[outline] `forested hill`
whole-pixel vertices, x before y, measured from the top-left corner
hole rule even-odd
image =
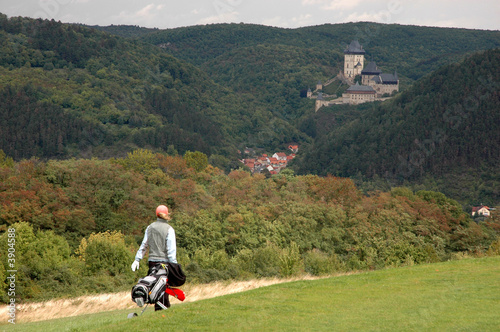
[[[314,106],[310,100],[299,98],[300,91],[315,86],[318,80],[324,82],[338,74],[343,68],[343,49],[355,38],[362,44],[368,61],[375,61],[382,70],[389,72],[398,71],[402,90],[406,89],[416,80],[447,64],[462,60],[466,55],[479,51],[500,47],[500,32],[479,30],[424,27],[361,22],[342,24],[329,24],[293,29],[287,29],[251,24],[217,24],[152,31],[148,34],[140,34],[139,39],[160,47],[175,57],[192,63],[209,75],[214,81],[243,95],[251,96],[275,114],[308,133],[303,121],[311,112]],[[138,31],[125,26],[122,30],[115,26],[101,29],[133,38],[138,36]],[[250,138],[245,144],[252,147],[258,147],[264,143]],[[336,92],[341,93],[344,86],[338,88]],[[144,33],[148,30],[138,30]]]
[[[264,132],[269,142],[280,143],[307,139],[303,134],[251,100],[236,94],[229,88],[218,85],[205,73],[194,66],[165,53],[157,47],[137,41],[131,41],[79,25],[71,25],[53,21],[13,18],[0,15],[0,149],[17,160],[34,156],[46,158],[64,158],[74,156],[122,156],[137,147],[184,152],[188,150],[221,155],[222,164],[228,164],[230,159],[236,159],[237,144],[247,140],[249,136]],[[279,136],[269,129],[270,123],[283,129]]]
[[[500,65],[500,48],[471,56],[461,63],[446,66],[416,82],[411,88],[385,103],[364,105],[358,119],[337,127],[331,124],[346,110],[339,108],[322,109],[307,122],[316,128],[317,135],[314,145],[300,158],[300,171],[351,177],[358,175],[369,179],[380,178],[397,182],[405,180],[419,180],[433,178],[435,188],[455,197],[468,198],[470,202],[496,204],[500,201],[498,166],[500,162],[500,80],[498,73]],[[322,129],[330,122],[330,132]]]
[[[88,27],[103,31],[119,36],[128,38],[132,38],[141,37],[150,34],[159,30],[158,28],[147,28],[131,25],[119,25],[101,26],[93,25]]]
[[[395,69],[405,77],[415,80],[445,64],[455,61],[467,53],[500,47],[500,33],[495,31],[411,26],[392,24],[383,24],[364,22],[359,23],[329,24],[293,29],[287,29],[247,24],[219,24],[160,30],[143,36],[142,39],[156,45],[163,45],[168,53],[206,69],[210,71],[210,66],[204,66],[224,54],[234,53],[235,50],[262,45],[280,45],[284,47],[299,48],[311,51],[309,62],[313,65],[319,59],[314,53],[318,51],[330,51],[343,56],[343,50],[354,39],[358,40],[366,51],[366,57],[372,61],[376,61],[379,66]],[[275,57],[280,58],[280,52],[276,52]],[[249,72],[254,66],[247,66]],[[286,66],[288,62],[284,61],[282,66]],[[338,68],[343,68],[340,62]],[[226,61],[222,56],[221,61]]]

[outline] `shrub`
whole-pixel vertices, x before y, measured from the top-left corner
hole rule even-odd
[[[3,264],[0,264],[0,302],[3,303],[8,303],[6,302],[10,299],[7,296],[7,285],[5,281],[6,281],[6,272],[4,267]]]
[[[416,246],[412,244],[405,242],[398,242],[390,246],[387,250],[387,255],[385,259],[386,266],[404,266],[424,263],[429,261],[429,253],[432,253],[428,247]]]
[[[330,274],[341,269],[341,264],[336,254],[329,255],[317,249],[312,249],[314,250],[309,251],[304,254],[304,268],[306,272],[316,276],[325,275]]]
[[[85,266],[89,274],[105,273],[111,276],[115,276],[124,273],[130,274],[129,264],[135,259],[131,249],[127,248],[123,234],[116,231],[111,232],[107,231],[102,233],[93,233],[88,238],[83,238],[78,249],[75,252],[81,260],[85,262]]]
[[[205,248],[201,248],[196,250],[193,256],[192,261],[196,262],[201,268],[206,269],[212,269],[225,270],[228,266],[230,262],[228,256],[224,250],[218,250],[213,252],[209,249]]]
[[[275,245],[269,244],[267,246],[262,248],[258,248],[255,252],[254,258],[255,270],[258,276],[265,277],[272,277],[280,275],[280,250]]]
[[[298,245],[293,241],[288,248],[282,249],[279,255],[280,269],[280,275],[284,277],[289,277],[297,274],[302,270],[303,266],[302,260],[299,251]]]
[[[243,249],[238,251],[237,255],[233,258],[233,261],[239,270],[239,276],[243,278],[250,278],[255,274],[256,268],[254,257],[255,256],[253,251],[249,249]]]
[[[201,248],[196,250],[190,262],[186,266],[185,270],[188,277],[191,282],[198,283],[196,282],[205,283],[220,280],[225,280],[238,277],[238,266],[230,260],[227,254],[224,250],[217,250],[213,252],[207,248]]]
[[[70,268],[71,264],[74,259],[70,257],[70,250],[67,241],[61,236],[57,235],[52,231],[39,231],[35,233],[32,226],[25,222],[12,224],[11,228],[15,230],[15,269],[17,269],[16,278],[16,296],[22,299],[36,298],[37,299],[45,299],[60,296],[66,294],[66,290],[62,291],[61,289],[74,282],[79,272]],[[0,236],[0,256],[7,257],[7,237],[10,232],[6,232]],[[0,272],[7,270],[12,270],[12,267],[8,267],[1,264]],[[2,301],[6,300],[5,296],[2,296]],[[6,259],[4,263],[8,263]]]
[[[492,242],[486,254],[489,256],[496,256],[500,255],[500,238],[493,242]]]

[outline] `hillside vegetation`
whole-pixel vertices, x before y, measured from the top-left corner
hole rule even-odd
[[[386,190],[404,183],[418,189],[441,191],[458,200],[466,208],[483,203],[495,206],[499,203],[498,175],[494,167],[498,162],[498,133],[495,126],[483,125],[479,118],[489,124],[497,123],[497,52],[488,52],[466,60],[463,65],[455,65],[472,53],[500,47],[499,31],[489,31],[359,23],[325,25],[295,29],[285,29],[246,24],[220,24],[161,30],[127,26],[87,27],[56,22],[2,17],[0,27],[2,54],[0,61],[1,127],[0,148],[16,160],[33,156],[45,158],[92,157],[121,157],[138,147],[164,152],[201,151],[207,155],[211,164],[228,172],[241,166],[239,150],[249,147],[272,153],[285,150],[289,143],[298,143],[302,157],[293,169],[301,174],[330,174],[354,178],[364,192],[373,189]],[[382,70],[390,72],[397,70],[404,94],[389,103],[325,109],[315,114],[313,101],[303,97],[305,90],[336,75],[343,68],[343,49],[353,39],[358,39],[366,51],[368,61],[375,61]],[[333,94],[342,92],[345,87],[335,85]],[[122,38],[102,32],[102,30],[129,38]],[[461,182],[450,181],[459,174]]]
[[[360,270],[409,265],[446,260],[460,253],[476,255],[493,254],[499,250],[500,221],[497,216],[479,224],[471,220],[458,203],[437,192],[421,191],[413,192],[407,188],[398,188],[369,197],[362,195],[351,180],[337,177],[296,176],[288,170],[272,178],[235,170],[227,175],[207,164],[207,157],[200,153],[188,153],[185,157],[156,154],[146,150],[137,150],[122,159],[99,160],[79,159],[43,162],[36,160],[14,162],[4,159],[0,172],[0,254],[5,258],[9,249],[7,237],[15,230],[16,297],[25,301],[88,293],[128,290],[137,277],[129,268],[146,226],[154,220],[154,210],[159,202],[167,204],[173,211],[172,224],[177,233],[178,257],[191,282],[299,275],[305,272],[320,275],[341,271]],[[5,280],[5,271],[10,270],[5,259],[0,265],[0,280]],[[7,284],[0,284],[2,301],[6,301]],[[147,268],[143,261],[139,275],[145,275]]]
[[[223,166],[228,166],[231,160],[237,160],[236,147],[250,136],[265,132],[266,141],[260,143],[284,144],[285,142],[307,140],[306,136],[262,106],[255,105],[251,98],[243,97],[212,81],[207,74],[193,66],[164,53],[159,48],[136,41],[130,41],[85,27],[52,21],[35,20],[24,18],[6,18],[3,14],[0,18],[0,110],[0,148],[16,160],[35,156],[45,158],[66,158],[74,156],[123,156],[134,148],[143,147],[166,151],[169,147],[181,153],[189,150],[224,156]],[[269,126],[281,127],[282,133],[275,133]]]
[[[314,109],[313,101],[300,97],[302,91],[334,76],[343,68],[343,49],[353,39],[358,39],[367,51],[367,58],[386,71],[398,71],[403,87],[408,88],[412,82],[445,64],[454,62],[470,53],[500,46],[500,33],[496,31],[434,28],[366,23],[326,25],[296,29],[285,29],[247,24],[221,24],[161,30],[128,26],[88,27],[24,18],[8,18],[4,14],[0,18],[0,85],[2,117],[0,148],[16,160],[33,156],[48,158],[123,156],[138,146],[166,151],[169,146],[182,154],[188,150],[214,155],[213,163],[230,171],[239,156],[236,151],[247,146],[274,152],[293,142],[306,145],[313,138],[307,121]],[[113,34],[131,37],[126,40]]]
[[[160,30],[144,36],[144,40],[156,45],[165,44],[167,52],[177,57],[188,61],[203,68],[205,64],[217,59],[222,63],[224,58],[219,57],[240,49],[257,47],[261,45],[297,48],[310,52],[310,63],[314,64],[320,58],[314,52],[323,51],[334,52],[343,56],[343,51],[353,39],[358,40],[365,50],[369,59],[376,62],[383,68],[397,69],[404,77],[415,80],[447,63],[454,62],[467,53],[494,48],[500,46],[500,35],[498,31],[492,31],[425,27],[359,22],[361,23],[329,24],[293,29],[287,29],[247,24],[219,24]],[[294,64],[282,61],[283,68]],[[343,63],[338,63],[338,69],[343,68]],[[280,58],[281,54],[276,54],[275,58]]]
[[[250,93],[265,86],[264,96],[282,96],[284,87],[292,86],[296,91],[315,86],[318,80],[325,81],[343,70],[343,52],[347,45],[354,39],[358,40],[366,51],[366,56],[369,61],[375,61],[382,70],[389,72],[397,71],[405,89],[414,81],[446,64],[456,62],[467,54],[483,50],[500,47],[500,33],[496,31],[487,31],[460,29],[449,29],[360,22],[362,23],[331,24],[293,29],[287,29],[247,24],[219,24],[160,30],[141,37],[142,40],[161,46],[170,54],[193,64],[209,74],[217,82],[223,85],[230,84]],[[283,107],[283,115],[287,113],[286,108],[296,101],[284,102],[260,98],[279,110]]]

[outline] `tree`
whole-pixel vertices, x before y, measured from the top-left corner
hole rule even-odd
[[[137,149],[127,154],[127,158],[121,159],[117,159],[116,162],[124,167],[129,170],[132,170],[138,173],[143,175],[147,179],[153,178],[158,179],[158,174],[155,174],[155,171],[159,169],[159,161],[156,155],[152,151],[145,149]]]
[[[124,236],[121,232],[115,231],[111,232],[107,231],[102,233],[93,233],[87,238],[83,238],[78,248],[75,253],[81,261],[85,262],[85,265],[89,274],[96,274],[103,273],[112,276],[116,276],[122,274],[130,275],[129,270],[129,264],[133,259],[133,252],[126,245]]]
[[[0,151],[0,167],[13,167],[14,165],[14,161],[11,157],[7,156],[3,150],[1,148]]]
[[[194,169],[195,171],[200,172],[205,169],[208,165],[208,157],[204,153],[197,151],[194,152],[188,151],[184,154],[184,159],[186,162],[187,166]]]

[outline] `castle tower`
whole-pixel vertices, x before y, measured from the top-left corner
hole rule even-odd
[[[323,97],[321,92],[319,92],[315,104],[315,112],[317,112],[321,107],[325,105],[325,101]]]
[[[317,81],[319,82],[316,84],[316,90],[319,91],[323,89],[323,86],[321,81]]]
[[[362,47],[357,40],[353,40],[350,44],[344,51],[344,76],[349,80],[353,81],[356,75],[360,75],[362,70],[364,66],[364,59],[365,51]]]
[[[308,88],[307,93],[307,98],[311,98],[312,96],[312,92],[310,88]]]

